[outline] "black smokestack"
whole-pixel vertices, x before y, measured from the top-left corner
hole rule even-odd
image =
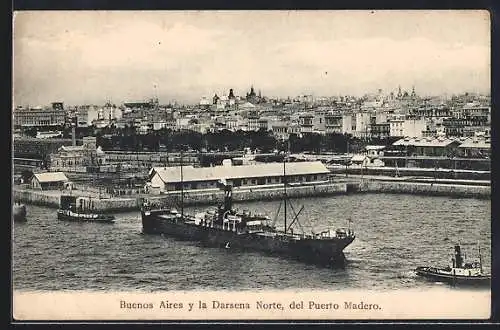
[[[456,263],[455,267],[457,268],[461,268],[463,263],[463,259],[461,255],[461,250],[460,245],[455,245],[455,259]]]

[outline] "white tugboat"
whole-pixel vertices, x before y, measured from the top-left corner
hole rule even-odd
[[[418,276],[421,276],[434,281],[445,282],[455,285],[457,284],[476,285],[489,285],[491,280],[491,276],[484,273],[482,265],[481,254],[479,250],[479,261],[465,262],[461,252],[461,248],[458,243],[454,248],[455,253],[452,259],[452,265],[445,268],[442,268],[426,266],[417,267],[415,271]]]

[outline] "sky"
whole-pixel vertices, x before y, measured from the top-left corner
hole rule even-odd
[[[398,85],[410,92],[413,85],[419,95],[438,95],[471,92],[490,93],[490,17],[488,12],[459,10],[449,11],[344,11],[59,11],[15,12],[13,24],[13,93],[15,105],[46,105],[59,100],[68,104],[103,104],[107,99],[117,104],[129,101],[141,101],[157,96],[162,104],[175,100],[182,103],[198,102],[202,96],[227,95],[229,88],[233,88],[236,95],[244,96],[252,85],[264,95],[274,97],[305,95],[323,96],[352,95],[360,96],[366,93],[397,91]]]

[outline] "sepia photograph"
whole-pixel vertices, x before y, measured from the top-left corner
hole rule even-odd
[[[12,27],[12,194],[11,273],[12,319],[16,321],[127,320],[370,320],[489,319],[491,315],[491,41],[490,12],[482,10],[396,10],[124,11],[14,11]]]

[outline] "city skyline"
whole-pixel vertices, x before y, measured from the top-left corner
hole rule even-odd
[[[358,96],[381,89],[387,93],[401,87],[409,92],[414,85],[419,95],[437,95],[467,92],[490,93],[490,25],[488,11],[342,11],[156,12],[84,12],[17,12],[14,19],[13,58],[14,104],[42,105],[57,101],[73,104],[102,103],[109,99],[116,103],[141,100],[156,96],[162,101],[177,100],[182,103],[197,103],[202,96],[226,95],[231,87],[237,95],[244,96],[252,85],[264,95],[280,97],[309,94],[317,96],[350,95]]]

